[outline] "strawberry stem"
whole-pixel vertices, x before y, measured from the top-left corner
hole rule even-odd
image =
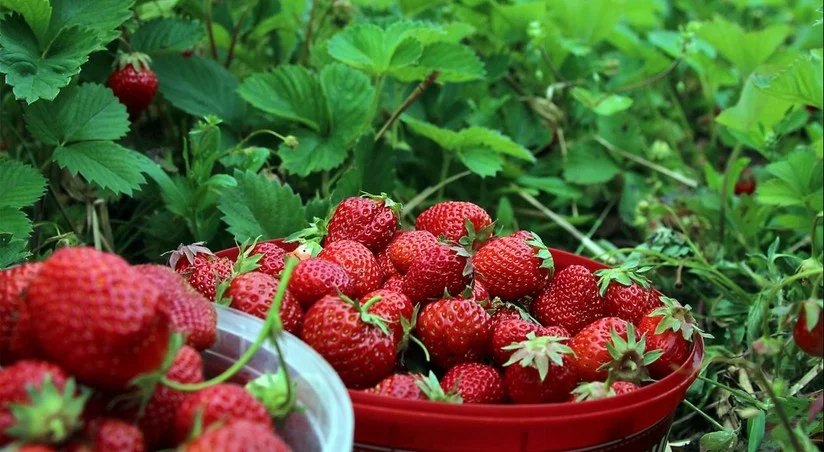
[[[163,385],[179,391],[192,392],[199,391],[227,381],[245,366],[257,352],[266,340],[279,333],[282,329],[279,311],[286,293],[288,284],[298,260],[290,256],[286,262],[274,300],[261,330],[255,341],[234,364],[220,374],[204,382],[192,384],[184,384],[172,381],[165,377],[161,381]],[[274,344],[281,366],[285,366],[282,352],[277,341],[273,339]]]

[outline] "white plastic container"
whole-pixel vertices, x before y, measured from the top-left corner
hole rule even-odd
[[[297,452],[339,452],[353,450],[354,421],[353,408],[345,386],[330,365],[310,347],[292,335],[285,333],[280,342],[291,377],[297,384],[297,399],[303,410],[290,415],[282,426],[278,425],[278,434]],[[248,349],[258,336],[263,324],[262,320],[231,308],[216,306],[218,315],[218,337],[216,343],[208,350],[203,353],[204,367],[207,378],[216,375],[230,366]],[[280,368],[274,347],[267,341],[244,368],[233,378],[233,382],[244,384],[266,372],[274,373]]]

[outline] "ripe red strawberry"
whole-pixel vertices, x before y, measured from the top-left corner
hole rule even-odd
[[[252,451],[281,452],[292,452],[292,450],[270,427],[246,420],[231,420],[226,423],[205,431],[200,437],[185,445],[184,452],[248,452]]]
[[[358,242],[350,240],[340,240],[328,244],[320,253],[318,257],[338,264],[347,272],[352,281],[351,292],[353,297],[360,297],[380,287],[383,279],[383,273],[373,253],[366,247]]]
[[[11,362],[13,358],[10,348],[13,332],[17,323],[23,301],[23,291],[28,287],[29,283],[42,267],[42,263],[28,263],[0,271],[0,363],[7,364]]]
[[[351,240],[361,243],[373,252],[377,252],[386,247],[394,235],[398,227],[397,204],[386,196],[373,196],[347,198],[339,204],[329,221],[324,245],[327,246],[332,243],[343,240]]]
[[[425,394],[421,389],[419,385],[420,377],[415,375],[401,374],[393,374],[383,380],[374,387],[365,390],[365,392],[391,397],[412,400],[426,400],[427,398]]]
[[[304,309],[308,309],[317,301],[327,295],[336,295],[339,291],[348,296],[351,292],[352,280],[344,268],[334,262],[317,258],[309,258],[298,263],[289,282],[289,291],[298,301]]]
[[[368,312],[371,307],[368,303],[363,305],[356,301],[336,296],[326,296],[311,307],[307,312],[300,338],[318,352],[337,372],[347,387],[355,389],[360,389],[373,386],[392,373],[395,366],[396,350],[396,341],[392,331],[387,328],[386,320]]]
[[[199,292],[209,300],[214,302],[218,284],[223,281],[232,277],[233,264],[230,259],[222,258],[208,258],[199,262],[196,261],[192,268],[188,280],[193,288]]]
[[[82,447],[78,450],[92,452],[107,452],[111,451],[126,452],[144,452],[146,449],[143,435],[137,427],[122,420],[110,418],[101,418],[93,421],[86,427],[84,432],[88,439],[88,447]]]
[[[494,367],[478,363],[462,363],[449,369],[441,380],[441,387],[446,392],[453,392],[460,396],[463,403],[474,404],[497,404],[504,403],[506,399],[502,375]]]
[[[599,296],[597,282],[592,273],[584,267],[579,265],[572,265],[558,272],[531,306],[532,314],[544,325],[560,326],[568,330],[571,334],[575,334],[587,325],[598,319],[603,317],[605,308],[603,299]]]
[[[546,336],[569,337],[568,332],[560,327],[543,327],[536,323],[525,320],[520,317],[504,320],[493,325],[493,332],[491,342],[492,356],[494,361],[497,365],[501,366],[509,360],[513,352],[503,348],[514,344],[524,341],[529,333],[535,333],[536,336]]]
[[[177,249],[163,253],[170,255],[169,260],[169,265],[177,273],[186,275],[190,274],[194,266],[202,264],[204,261],[214,257],[214,253],[208,248],[204,246],[205,242],[196,242],[189,245],[180,244]]]
[[[231,307],[265,320],[273,303],[280,282],[268,274],[256,272],[251,272],[236,276],[232,281],[225,295],[231,299]],[[294,297],[287,291],[282,301],[279,312],[282,324],[285,330],[295,335],[299,334],[303,321],[304,314],[300,305]]]
[[[197,392],[188,394],[175,415],[174,436],[177,444],[185,440],[194,428],[196,415],[201,412],[201,425],[204,430],[215,423],[233,420],[247,420],[261,425],[272,431],[273,427],[269,414],[264,406],[240,385],[229,383],[222,383],[207,388]]]
[[[474,301],[457,298],[445,298],[426,305],[421,313],[417,323],[418,336],[428,350],[434,364],[443,369],[448,369],[457,364],[469,362],[479,362],[489,355],[489,344],[492,331],[490,317],[481,305]]]
[[[443,236],[446,240],[457,241],[468,234],[466,227],[466,219],[472,223],[476,231],[484,229],[492,224],[492,219],[486,211],[473,203],[453,201],[448,201],[436,204],[427,209],[418,216],[416,220],[415,229],[428,231],[437,237]]]
[[[399,275],[398,270],[392,262],[389,256],[389,247],[382,249],[376,256],[376,259],[380,268],[382,272],[382,280],[385,281],[390,278]]]
[[[598,282],[600,295],[604,298],[607,316],[622,318],[628,322],[637,324],[640,319],[653,308],[650,297],[649,282],[642,274],[647,268],[643,268],[636,270],[635,265],[630,266],[596,271],[594,275],[600,278]]]
[[[161,365],[167,352],[170,330],[166,300],[152,284],[120,257],[85,247],[81,248],[61,248],[45,261],[42,269],[32,281],[27,296],[32,325],[40,347],[47,357],[83,382],[101,389],[116,391],[126,388],[134,377],[157,370]],[[128,350],[128,359],[124,359],[124,350]]]
[[[507,394],[513,403],[522,404],[552,403],[565,401],[569,393],[575,386],[578,380],[578,376],[571,348],[565,344],[566,338],[551,336],[542,336],[538,337],[533,333],[529,333],[524,341],[506,347],[505,349],[514,353],[504,365],[506,369],[504,379]]]
[[[739,196],[744,194],[751,195],[755,192],[757,183],[755,178],[750,169],[745,169],[742,173],[740,177],[736,182],[734,188],[734,195]]]
[[[150,400],[146,406],[143,414],[138,421],[138,425],[142,431],[149,450],[173,447],[172,436],[176,413],[187,397],[187,393],[181,392],[162,385],[158,385]],[[190,384],[204,382],[202,359],[195,349],[185,346],[178,351],[171,366],[166,375],[167,379],[175,382]]]
[[[56,365],[45,361],[23,360],[0,370],[0,410],[6,410],[11,403],[26,403],[30,401],[30,397],[27,391],[27,386],[31,386],[36,389],[40,389],[47,376],[58,391],[63,389],[69,377],[63,369]]]
[[[638,325],[638,333],[645,336],[647,348],[651,350],[659,350],[663,353],[660,358],[648,365],[650,375],[656,379],[660,379],[668,375],[685,363],[690,353],[695,334],[706,336],[696,324],[689,306],[683,306],[677,301],[671,298],[663,297],[661,299],[665,306],[652,311],[641,319]]]
[[[369,313],[376,315],[386,320],[387,325],[392,331],[396,341],[400,341],[403,335],[403,328],[401,319],[412,320],[414,313],[414,306],[406,295],[400,292],[383,289],[380,289],[369,293],[361,298],[361,303],[366,303],[374,297],[381,297],[381,299],[373,304],[369,309]]]
[[[45,356],[38,343],[32,322],[30,311],[31,311],[27,301],[24,300],[19,306],[18,317],[10,339],[8,353],[3,352],[4,360],[8,357],[10,362],[28,359],[43,359]]]
[[[583,383],[573,390],[569,398],[569,402],[582,402],[592,400],[597,400],[624,394],[640,389],[636,384],[622,381],[616,381],[611,383],[609,387],[603,382],[593,382]]]
[[[41,444],[25,444],[16,449],[16,452],[57,452],[57,450],[49,446]]]
[[[387,279],[383,284],[381,288],[387,290],[403,293],[403,283],[404,281],[402,277],[398,276],[394,276]]]
[[[413,262],[404,278],[403,292],[415,303],[421,303],[444,296],[444,292],[457,297],[468,285],[471,271],[467,258],[462,253],[442,244],[429,250]]]
[[[198,350],[205,350],[213,345],[217,337],[217,315],[214,305],[193,289],[187,281],[169,267],[151,264],[144,264],[135,267],[141,274],[162,291],[162,295],[167,299],[169,319],[172,329],[184,335],[186,344]]]
[[[483,281],[491,297],[498,297],[504,300],[514,301],[526,296],[533,296],[543,289],[548,279],[554,272],[554,261],[551,254],[538,236],[533,234],[530,239],[525,239],[523,233],[516,233],[508,236],[491,240],[481,247],[472,258],[477,277]]]
[[[285,266],[285,259],[287,252],[282,248],[271,242],[257,243],[252,250],[250,255],[260,255],[262,256],[257,263],[259,267],[255,271],[269,275],[273,277],[279,277]]]
[[[571,346],[577,357],[576,363],[579,375],[583,381],[604,381],[610,375],[616,380],[620,380],[638,383],[648,379],[648,366],[661,356],[661,350],[646,352],[646,336],[641,334],[640,341],[633,325],[615,317],[607,317],[594,322],[579,332],[571,341]]]
[[[491,323],[493,330],[497,328],[502,322],[509,320],[526,320],[519,310],[514,307],[502,306],[495,309],[491,316]]]
[[[427,252],[438,245],[438,240],[434,235],[427,231],[403,231],[396,235],[388,247],[389,258],[400,274],[405,274],[414,261]]]
[[[824,357],[824,309],[820,301],[805,302],[799,312],[793,331],[793,337],[799,348],[809,355],[818,358]]]
[[[125,105],[132,119],[137,118],[151,103],[157,91],[158,80],[155,74],[149,67],[150,59],[146,54],[133,53],[121,56],[117,61],[117,66],[108,79],[107,83],[121,103]]]

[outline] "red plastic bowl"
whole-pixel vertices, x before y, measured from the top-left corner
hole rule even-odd
[[[580,403],[528,405],[464,405],[397,399],[349,390],[355,412],[355,451],[362,451],[515,452],[548,451],[658,451],[664,448],[675,411],[700,370],[704,355],[704,343],[698,335],[689,358],[679,369],[663,379],[631,393],[607,399]],[[593,271],[607,267],[603,264],[561,250],[551,249],[557,270],[576,264]],[[220,256],[236,258],[237,249],[219,252]]]

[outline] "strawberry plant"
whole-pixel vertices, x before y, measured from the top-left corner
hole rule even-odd
[[[811,0],[705,2],[510,0],[419,1],[415,0],[0,0],[0,268],[14,267],[0,276],[0,347],[9,347],[15,360],[32,351],[24,333],[30,314],[9,295],[26,286],[45,258],[67,245],[88,245],[141,263],[164,261],[163,253],[185,244],[206,242],[173,254],[178,272],[219,302],[254,307],[265,318],[287,250],[260,248],[262,275],[239,277],[230,263],[197,250],[229,248],[252,239],[293,236],[306,259],[298,266],[282,309],[296,313],[329,295],[328,310],[361,312],[375,289],[406,292],[411,302],[434,301],[425,319],[452,304],[472,318],[486,318],[466,301],[527,296],[535,300],[526,312],[505,300],[475,333],[514,342],[550,336],[537,323],[561,324],[571,338],[600,317],[643,325],[648,344],[669,342],[677,352],[700,328],[707,333],[707,362],[677,414],[669,444],[675,450],[814,450],[822,442],[822,251],[824,247],[824,98],[821,3]],[[200,295],[181,285],[171,317],[176,327],[190,332],[188,345],[199,349],[214,339]],[[615,269],[596,274],[576,268],[556,269],[546,246],[597,258]],[[512,351],[445,347],[431,351],[440,362],[457,362],[472,354],[506,362]],[[439,385],[396,375],[380,391],[424,398]],[[582,402],[624,392],[623,382],[601,382],[575,390]],[[535,369],[508,366],[503,383],[542,389]],[[54,311],[67,304],[63,293],[35,290],[35,304]],[[255,428],[238,421],[202,443],[204,448],[228,434],[248,435]],[[169,273],[141,265],[137,271],[169,287]],[[692,310],[660,303],[662,294],[692,305]],[[650,370],[656,376],[670,371],[666,357]],[[423,327],[432,343],[439,334],[430,318]],[[101,424],[84,433],[90,441],[111,426]],[[372,333],[380,327],[363,321],[352,326]],[[397,327],[395,342],[408,342],[407,331]],[[57,273],[80,271],[70,262]],[[147,363],[161,357],[147,348]],[[454,298],[440,301],[445,286]]]

